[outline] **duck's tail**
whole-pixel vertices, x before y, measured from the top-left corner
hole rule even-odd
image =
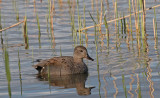
[[[37,63],[36,65],[32,65],[32,67],[33,67],[40,73],[41,73],[43,66],[39,66]]]
[[[43,67],[41,66],[35,65],[31,65],[40,73]]]
[[[46,60],[39,60],[39,63],[31,66],[34,67],[40,74],[42,70],[46,63]]]

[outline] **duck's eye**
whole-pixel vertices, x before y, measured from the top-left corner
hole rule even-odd
[[[83,52],[83,50],[80,50],[80,52]]]

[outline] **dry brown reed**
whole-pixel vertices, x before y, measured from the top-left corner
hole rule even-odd
[[[145,25],[145,21],[146,19],[145,18],[146,12],[145,8],[146,9],[145,5],[146,7],[145,3],[146,5],[145,0],[143,0],[143,22],[144,32],[146,31],[145,27],[146,29]]]
[[[51,21],[50,21],[50,25],[51,25],[52,44],[53,43],[53,48],[55,48],[55,36],[54,36],[54,29],[53,29],[53,11],[54,11],[54,0],[52,6],[50,5],[51,8],[51,12],[50,12],[51,14],[50,14],[51,15]],[[51,4],[51,3],[50,4]]]
[[[138,28],[139,24],[138,26],[137,15],[139,13],[135,13],[133,14],[135,18],[135,22],[136,32],[140,31],[139,30],[139,26]],[[135,7],[134,6],[134,1],[132,0],[132,4],[133,12],[137,12],[137,10],[136,8],[138,7]],[[136,6],[136,0],[135,1],[135,6]],[[136,10],[135,10],[135,9],[136,9]]]
[[[16,26],[24,22],[24,21],[24,20],[17,23],[5,28],[0,30],[0,32],[4,31],[8,29]]]
[[[153,17],[153,25],[154,37],[156,40],[156,36],[155,27],[155,21]]]
[[[108,21],[107,22],[107,23],[111,23],[116,21],[119,20],[130,17],[130,15],[134,15],[138,13],[142,13],[143,11],[142,9],[141,11],[136,12],[123,17],[122,17]],[[97,27],[101,25],[104,25],[104,23],[100,23],[102,24],[98,24],[93,26],[86,27],[79,30],[82,31],[87,29],[94,28],[96,26]],[[150,10],[154,8],[160,7],[160,5],[158,5],[148,8],[147,7],[144,11],[145,11]]]
[[[99,24],[100,22],[99,31],[100,33],[101,31],[102,18],[103,10],[102,12],[103,4],[103,0],[101,0],[101,10],[100,19]]]

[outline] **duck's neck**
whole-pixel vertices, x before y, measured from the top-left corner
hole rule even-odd
[[[79,63],[83,62],[83,58],[77,58],[77,56],[73,56],[74,62]]]

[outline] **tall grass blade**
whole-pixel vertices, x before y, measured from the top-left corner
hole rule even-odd
[[[96,24],[96,23],[90,12],[89,13],[89,14],[91,18],[94,23],[95,26]]]
[[[101,84],[100,77],[99,66],[98,53],[98,49],[97,40],[98,42],[97,38],[97,34],[96,30],[97,32],[96,28],[96,26],[94,30],[95,30],[95,40],[96,50],[96,54],[97,68],[98,75],[99,89],[99,94],[100,98],[101,98],[100,90]],[[96,24],[96,23],[90,12],[89,13],[89,14],[91,18],[94,23],[95,26]]]
[[[53,25],[53,16],[54,4],[54,0],[53,1],[53,5],[51,0],[48,0],[48,5],[49,19],[50,29],[51,41],[51,45],[53,50],[55,47],[55,43],[56,45],[55,40],[54,32]]]
[[[1,18],[1,8],[0,11],[0,30],[2,29]],[[1,33],[2,32],[0,32],[0,33]]]
[[[24,19],[24,26],[23,24],[24,31],[23,35],[24,34],[25,45],[25,49],[28,49],[29,47],[29,42],[27,29],[27,16],[25,16]]]
[[[122,79],[123,87],[125,94],[125,98],[127,98],[127,92],[126,88],[124,75],[122,75]]]
[[[6,76],[8,83],[8,93],[10,98],[11,98],[11,94],[12,96],[11,92],[11,88],[10,84],[11,80],[11,76],[9,62],[9,55],[7,50],[5,46],[4,48],[5,58],[5,66]]]
[[[85,9],[86,11],[85,7],[86,9],[85,0],[83,0],[84,9],[83,10],[84,17],[83,21],[83,25],[84,29],[86,26],[86,22]],[[88,41],[87,30],[85,30],[85,43],[87,47],[88,45]]]
[[[38,13],[37,11],[36,16],[37,22],[39,34],[38,36],[39,44],[39,48],[41,48],[41,42],[40,38],[41,40],[41,35],[40,26]]]
[[[106,18],[106,16],[104,16],[104,22],[106,30],[106,34],[107,42],[107,46],[109,49],[109,31],[108,24]]]
[[[100,73],[99,68],[99,62],[98,51],[97,38],[97,31],[95,26],[95,39],[96,51],[96,56],[97,68],[98,77],[99,87],[99,97],[101,98],[100,88],[101,88]],[[96,24],[95,23],[95,25],[96,25]]]
[[[118,18],[118,13],[117,4],[117,0],[116,0],[115,5],[115,18],[119,19]],[[117,20],[116,23],[116,28],[117,30],[116,31],[119,36],[119,20]]]
[[[73,21],[73,17],[72,19],[73,15],[72,16],[73,12],[72,14],[72,8],[70,0],[68,0],[69,10],[70,17],[71,21],[70,25],[71,24],[72,37],[74,38],[74,32]]]
[[[22,80],[21,71],[21,67],[19,54],[19,48],[18,50],[18,62],[19,74],[20,83],[21,91],[21,97],[22,95]]]
[[[77,0],[77,6],[78,18],[78,23],[79,31],[78,29],[79,33],[79,38],[80,44],[82,44],[81,41],[81,31],[80,31],[82,27],[81,26],[81,16],[79,10],[79,0]]]
[[[83,0],[84,9],[83,10],[84,19],[83,20],[83,27],[86,27],[86,21],[85,16],[86,18],[85,13],[86,8],[85,1],[86,0]],[[86,30],[85,31],[86,33]]]
[[[138,92],[138,98],[142,98],[142,95],[141,95],[141,87],[140,87],[140,84],[138,85],[138,91],[140,91]],[[140,82],[139,82],[140,83]]]
[[[126,22],[125,17],[123,20],[123,25],[124,23],[123,27],[124,31],[123,31],[125,35],[126,33]],[[123,17],[124,17],[124,13],[123,12]]]
[[[60,47],[60,56],[62,56],[61,45]]]
[[[121,28],[121,34],[123,34],[123,19],[120,20]],[[120,16],[121,18],[121,13]],[[123,39],[123,36],[122,37]]]

